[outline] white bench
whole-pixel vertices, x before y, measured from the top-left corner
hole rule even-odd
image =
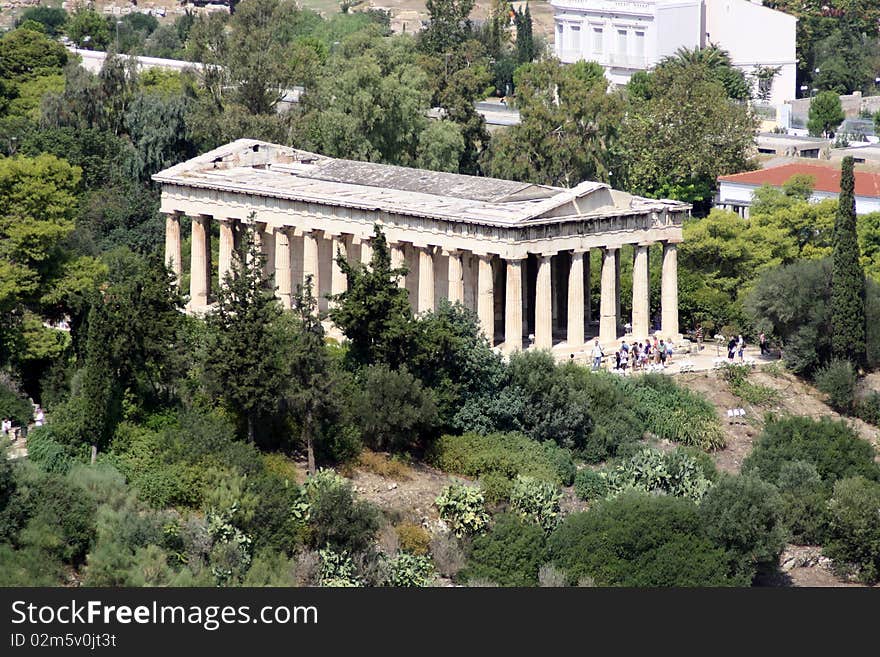
[[[686,361],[679,364],[679,373],[694,372],[694,363],[690,361]]]
[[[742,408],[737,408],[733,409],[727,409],[727,416],[730,424],[745,424],[745,421],[740,419],[745,417],[746,411]]]

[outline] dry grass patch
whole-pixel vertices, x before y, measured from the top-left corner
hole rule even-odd
[[[389,478],[399,481],[410,481],[413,477],[413,472],[411,467],[402,461],[385,453],[374,452],[369,450],[363,450],[359,456],[357,462],[358,467],[364,470],[385,478]]]

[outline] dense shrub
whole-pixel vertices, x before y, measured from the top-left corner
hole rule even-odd
[[[606,472],[594,470],[589,468],[584,468],[577,473],[574,486],[576,495],[581,499],[587,501],[593,501],[605,497],[609,490]]]
[[[827,502],[828,498],[827,491],[814,465],[805,461],[788,461],[781,466],[779,477],[776,483],[780,496],[780,521],[789,533],[789,540],[795,544],[810,545],[823,544],[827,530],[828,518]]]
[[[465,476],[479,477],[492,473],[497,473],[511,480],[519,474],[561,485],[571,484],[574,465],[570,452],[551,443],[540,444],[519,433],[498,433],[486,435],[467,433],[460,436],[443,435],[435,444],[429,455],[429,461],[444,471]]]
[[[242,529],[252,537],[255,550],[266,550],[291,555],[304,540],[304,527],[292,514],[291,509],[300,496],[299,487],[294,483],[274,475],[267,474],[253,479],[248,484],[248,489],[259,501],[250,520]]]
[[[835,483],[830,505],[830,518],[829,541],[825,550],[826,554],[837,562],[839,570],[845,571],[849,568],[855,568],[859,579],[866,583],[872,583],[880,579],[880,483],[859,476],[840,480]]]
[[[851,413],[854,405],[857,377],[855,370],[849,361],[834,359],[827,366],[817,371],[815,375],[816,387],[822,392],[827,395],[829,404],[837,411],[846,414]]]
[[[655,374],[647,374],[635,382],[627,381],[622,383],[638,403],[638,411],[648,430],[663,439],[708,450],[721,449],[725,443],[724,433],[714,407],[707,401],[693,392],[678,386],[668,377]]]
[[[510,359],[508,369],[511,390],[519,400],[517,421],[523,432],[540,443],[549,440],[569,449],[580,450],[586,446],[593,426],[587,393],[568,375],[573,366],[567,365],[557,366],[550,351],[526,351],[515,353]]]
[[[756,441],[752,453],[743,461],[743,472],[755,474],[768,482],[777,482],[783,464],[788,461],[802,460],[814,465],[824,484],[830,488],[837,479],[860,475],[872,480],[880,480],[880,467],[874,461],[874,451],[871,445],[860,438],[854,430],[844,421],[835,421],[824,417],[818,420],[805,417],[785,418],[771,418],[765,424],[764,430]]]
[[[438,422],[437,406],[432,391],[423,387],[420,381],[404,369],[398,371],[382,366],[373,366],[367,369],[357,402],[356,415],[363,443],[371,449],[383,451],[395,451],[408,450],[426,443],[427,439]]]
[[[516,479],[513,484],[510,496],[510,508],[524,519],[539,525],[545,532],[550,532],[557,526],[560,519],[560,500],[562,496],[554,485],[531,477],[524,477],[520,475]]]
[[[754,477],[728,475],[720,478],[704,497],[699,507],[699,514],[704,534],[716,545],[724,549],[729,557],[731,572],[750,581],[760,568],[775,564],[785,543],[786,533],[780,521],[780,501],[778,493],[774,486]]]
[[[447,486],[435,502],[439,510],[440,518],[448,524],[453,534],[459,537],[476,534],[485,530],[489,522],[489,517],[485,509],[485,502],[483,494],[479,488],[460,485]]]
[[[570,514],[548,540],[549,554],[555,566],[563,570],[569,583],[573,584],[584,578],[590,578],[600,585],[635,586],[722,586],[744,584],[745,580],[729,577],[725,552],[702,536],[696,505],[689,500],[667,496],[655,496],[636,491],[629,491],[613,499],[601,501],[587,512]]]
[[[56,441],[50,424],[40,427],[36,427],[29,433],[27,443],[29,460],[40,465],[45,471],[60,474],[66,474],[75,462],[75,450],[69,445]]]
[[[470,553],[467,566],[460,576],[465,581],[488,580],[500,586],[536,586],[538,582],[538,571],[546,559],[544,531],[536,525],[524,522],[521,518],[511,514],[503,514],[498,516],[494,525],[490,531],[474,539]]]
[[[313,546],[318,547],[328,545],[337,552],[359,552],[368,547],[379,528],[379,511],[367,501],[356,499],[350,482],[339,477],[326,475],[311,478],[305,485],[309,504],[308,516],[311,529],[311,541]]]
[[[748,378],[752,368],[746,364],[725,363],[721,371],[722,377],[726,380],[732,393],[748,403],[759,406],[769,406],[779,401],[779,392],[772,388],[752,383]]]
[[[642,438],[647,428],[643,417],[638,411],[637,399],[629,393],[616,376],[603,372],[594,373],[583,367],[570,367],[567,374],[575,384],[582,388],[587,397],[593,420],[593,429],[579,453],[587,462],[598,463],[618,455],[621,446],[635,443]]]
[[[853,414],[864,421],[876,426],[880,426],[880,392],[872,391],[856,401]]]

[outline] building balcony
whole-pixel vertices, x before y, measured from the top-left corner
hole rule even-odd
[[[599,61],[604,65],[611,67],[638,70],[646,70],[648,67],[647,58],[643,55],[632,55],[628,54],[608,53],[604,59]]]

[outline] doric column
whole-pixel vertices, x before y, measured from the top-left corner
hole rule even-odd
[[[210,216],[198,215],[192,219],[191,261],[190,274],[190,307],[194,309],[207,307],[210,288]]]
[[[418,294],[417,312],[421,313],[434,310],[435,292],[434,267],[433,247],[418,247],[419,261]]]
[[[266,223],[259,222],[255,222],[249,226],[251,228],[256,251],[262,254],[265,254],[263,242],[264,241],[263,232]],[[250,250],[246,253],[248,265],[252,261]]]
[[[592,310],[591,287],[591,270],[590,251],[586,250],[584,254],[584,261],[583,265],[584,273],[584,291],[585,295],[584,299],[585,317],[585,325],[589,326],[592,321]]]
[[[494,343],[494,298],[493,275],[491,260],[492,255],[479,255],[478,276],[478,318],[484,333],[489,341],[490,345]]]
[[[506,272],[505,317],[505,340],[504,349],[509,353],[522,349],[523,328],[522,323],[522,268],[523,258],[507,258],[506,263]]]
[[[232,260],[235,247],[234,226],[235,219],[223,218],[219,218],[219,225],[220,238],[219,247],[218,280],[218,286],[223,287],[227,274],[232,274]]]
[[[615,314],[617,318],[618,328],[621,322],[621,305],[620,292],[621,288],[620,277],[621,263],[620,252],[619,249],[615,261]],[[615,333],[618,332],[616,328]]]
[[[668,241],[663,243],[663,253],[661,287],[661,332],[665,338],[677,339],[679,332],[678,309],[677,251],[677,242]]]
[[[571,258],[571,264],[569,272],[568,291],[568,318],[567,341],[570,348],[578,348],[584,344],[584,252],[573,251]]]
[[[398,269],[404,266],[405,262],[405,256],[402,243],[397,242],[393,243],[389,242],[392,269]],[[406,276],[402,276],[398,278],[398,287],[402,288],[406,288]]]
[[[331,282],[331,294],[340,294],[347,290],[347,278],[337,262],[337,254],[341,254],[347,261],[347,250],[345,241],[343,237],[339,235],[330,235],[331,239],[332,257]]]
[[[292,307],[292,289],[291,254],[289,228],[279,227],[275,229],[275,244],[274,255],[276,296],[279,300],[283,308],[288,309]]]
[[[552,348],[552,297],[551,254],[538,255],[538,268],[536,282],[535,311],[535,346],[540,349],[547,348]]]
[[[633,280],[632,318],[632,331],[634,340],[642,340],[648,338],[650,327],[650,314],[649,310],[650,292],[649,263],[649,245],[645,244],[634,245]]]
[[[165,263],[169,270],[173,272],[175,277],[175,282],[179,287],[182,276],[181,244],[180,227],[180,213],[175,212],[166,215],[165,254]]]
[[[362,238],[360,243],[361,247],[360,254],[360,262],[364,265],[370,265],[372,257],[372,246],[371,241],[367,238]]]
[[[603,257],[601,278],[600,318],[599,335],[600,342],[607,345],[616,342],[618,321],[617,312],[617,273],[618,247],[606,247],[603,252]]]
[[[267,277],[274,277],[275,271],[275,243],[274,228],[264,223],[263,233],[261,239],[261,245],[263,254],[265,258],[264,273]]]
[[[312,294],[314,298],[318,299],[320,294],[319,246],[318,241],[319,237],[316,231],[309,231],[304,233],[303,238],[303,286],[310,275],[312,279]]]
[[[448,298],[451,303],[459,302],[464,304],[464,281],[462,259],[462,253],[458,250],[450,250],[448,253]]]

